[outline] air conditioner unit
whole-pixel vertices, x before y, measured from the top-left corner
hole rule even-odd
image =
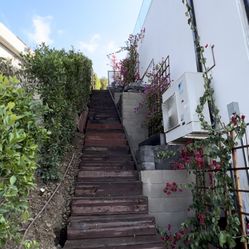
[[[204,82],[203,78],[202,73],[184,73],[177,81],[173,81],[171,85],[162,96],[163,125],[167,143],[173,143],[177,144],[185,142],[190,138],[195,139],[201,139],[207,137],[207,131],[203,130],[197,115],[196,110],[200,98],[204,92]],[[209,109],[207,104],[205,104],[203,112],[206,120],[210,123],[210,118]]]

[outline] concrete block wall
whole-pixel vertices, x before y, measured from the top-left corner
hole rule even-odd
[[[144,94],[142,93],[128,92],[123,92],[121,97],[122,99],[122,121],[123,125],[126,129],[130,143],[132,149],[134,153],[138,150],[138,144],[143,141],[148,137],[148,130],[145,123],[146,119],[146,110],[145,106],[142,107],[136,112],[133,110],[138,107],[140,103],[144,103]]]
[[[140,172],[141,181],[143,182],[143,194],[148,197],[149,205],[149,213],[155,217],[157,225],[162,228],[167,228],[168,224],[172,224],[172,230],[176,232],[179,228],[182,222],[184,222],[190,214],[188,210],[189,206],[192,202],[192,195],[190,190],[183,189],[183,192],[177,192],[170,195],[166,195],[163,191],[167,182],[175,182],[179,185],[180,184],[185,184],[190,183],[195,181],[194,175],[190,174],[185,170],[146,170]]]

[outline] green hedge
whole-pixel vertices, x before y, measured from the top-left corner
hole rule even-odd
[[[21,222],[27,220],[29,216],[28,211],[28,197],[29,191],[34,185],[34,173],[36,169],[36,164],[38,153],[38,146],[47,135],[47,131],[43,127],[39,117],[44,113],[42,105],[39,101],[34,101],[32,94],[27,92],[25,88],[20,87],[15,78],[10,78],[0,75],[0,248],[11,241],[18,241]]]
[[[41,147],[40,173],[45,181],[59,178],[58,177],[58,166],[62,158],[67,147],[71,140],[75,130],[76,123],[75,121],[76,115],[86,108],[90,92],[92,69],[92,62],[81,53],[71,50],[67,52],[64,50],[58,50],[52,49],[44,45],[42,45],[33,52],[35,53],[24,56],[24,67],[25,77],[32,82],[37,82],[33,86],[43,102],[43,104],[48,106],[50,110],[44,117],[44,126],[52,133],[50,139]]]

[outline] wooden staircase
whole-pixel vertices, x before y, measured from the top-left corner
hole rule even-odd
[[[146,197],[142,195],[142,186],[133,162],[124,132],[119,120],[114,104],[108,91],[94,91],[91,98],[83,155],[82,159],[79,165],[80,169],[76,183],[75,191],[75,195],[72,201],[71,216],[67,230],[67,240],[64,248],[69,249],[95,249],[99,248],[114,249],[160,249],[164,248],[162,243],[156,232],[154,218],[148,214],[148,202]]]

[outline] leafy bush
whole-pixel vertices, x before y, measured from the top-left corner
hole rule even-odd
[[[92,62],[82,54],[78,52],[52,49],[44,45],[42,45],[33,52],[35,53],[24,56],[24,73],[28,81],[37,82],[33,86],[39,96],[42,100],[44,105],[48,106],[50,110],[44,117],[44,125],[52,134],[49,139],[42,146],[41,150],[40,171],[39,171],[44,180],[52,180],[58,178],[57,168],[67,147],[71,140],[76,127],[76,123],[75,121],[76,115],[86,108],[90,92],[92,71]]]
[[[32,94],[27,92],[25,88],[21,88],[18,82],[15,78],[10,78],[0,75],[0,162],[0,249],[10,241],[15,241],[19,239],[20,223],[28,219],[29,215],[28,210],[28,195],[30,190],[34,185],[34,175],[37,165],[38,145],[47,135],[47,131],[42,127],[42,123],[39,118],[44,111],[41,104],[37,101],[33,100]]]

